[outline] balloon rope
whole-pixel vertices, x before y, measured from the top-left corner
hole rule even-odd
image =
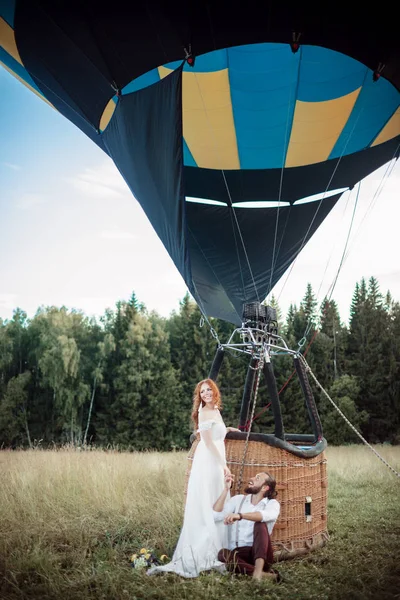
[[[319,382],[309,366],[305,358],[299,353],[299,358],[303,363],[307,372],[311,375],[317,385],[325,395],[337,411],[347,424],[353,431],[362,441],[397,477],[400,477],[400,473],[398,472],[381,456],[375,450],[365,439],[352,424],[332,399],[327,392]]]
[[[267,295],[267,299],[272,290],[272,285],[273,275],[278,257],[281,244],[279,245],[279,249],[275,259],[276,246],[278,231],[279,217],[281,205],[281,200],[283,184],[283,178],[287,152],[289,122],[289,118],[291,113],[292,95],[292,85],[289,88],[289,98],[286,123],[285,136],[283,149],[282,164],[280,176],[279,194],[278,201],[278,207],[276,216],[273,251],[272,255],[269,286]],[[299,79],[299,74],[302,54],[302,50],[300,47],[300,59],[298,59],[296,89],[296,98]],[[282,240],[286,228],[285,226],[281,239]],[[293,53],[293,60],[295,60],[295,56]],[[296,67],[296,62],[293,63]]]
[[[322,197],[319,202],[317,206],[316,210],[307,230],[303,238],[302,243],[300,249],[297,254],[295,259],[292,263],[289,270],[283,286],[278,297],[278,301],[284,288],[297,260],[297,259],[303,248],[306,242],[309,233],[322,204],[322,203],[335,175],[338,168],[340,164],[341,160],[352,137],[361,115],[363,113],[364,107],[358,110],[358,114],[351,131],[343,147],[339,158],[337,161],[326,187]],[[366,68],[366,71],[361,89],[363,88],[368,71]],[[361,90],[359,96],[360,98]]]
[[[343,265],[344,259],[348,244],[353,225],[358,202],[361,185],[361,180],[358,185],[358,189],[353,209],[352,217],[346,239],[345,245],[343,250],[341,259],[333,282],[330,287],[328,291],[328,302],[330,302],[341,270]]]
[[[193,281],[193,285],[196,291],[196,292],[198,299],[198,304],[201,312],[203,316],[209,327],[210,331],[212,335],[216,340],[218,344],[218,346],[221,346],[221,343],[219,339],[218,334],[212,325],[208,318],[201,299],[196,286],[194,282]]]
[[[252,410],[247,431],[240,471],[236,489],[240,494],[240,489],[242,484],[245,461],[248,447],[252,424],[254,419],[254,414],[256,406],[257,398],[259,387],[261,375],[263,369],[265,356],[265,350],[263,350],[260,357],[257,368],[258,368],[257,378],[256,382],[255,391],[253,387],[254,396]]]
[[[372,206],[376,201],[383,189],[386,182],[390,176],[396,163],[398,152],[400,148],[400,142],[392,156],[389,162],[377,188],[376,189],[369,206],[358,228],[356,235],[359,233],[361,226],[365,219],[368,213],[372,210]],[[338,269],[333,281],[328,289],[328,301],[331,300],[340,272],[348,257],[350,252],[347,248],[352,228],[359,196],[361,182],[360,180],[352,216],[343,253]],[[312,326],[311,319],[309,319],[307,323],[303,338],[302,339],[306,338]],[[320,288],[321,290],[322,282],[318,292],[317,299],[318,299]],[[391,162],[395,159],[395,162]]]
[[[371,212],[385,185],[392,173],[396,164],[398,156],[397,156],[400,149],[400,142],[390,160],[377,188],[371,201],[360,224],[356,233],[352,241],[353,243],[360,231],[361,227],[365,220],[368,214]],[[344,259],[344,263],[347,259],[350,251],[350,249]],[[393,163],[393,159],[395,159]]]
[[[247,264],[252,280],[254,289],[258,300],[260,303],[260,299],[252,270],[246,249],[244,241],[233,204],[231,197],[229,188],[228,183],[226,179],[225,173],[222,168],[221,171],[229,197],[230,201],[231,214],[233,214],[235,221],[238,233],[241,241]],[[235,230],[233,226],[232,229],[234,236],[238,259],[239,267],[241,273],[243,290],[244,296],[246,300],[246,293],[240,259],[238,246],[236,241]]]
[[[207,257],[195,236],[192,230],[188,227],[189,231],[198,247],[199,250],[203,256],[204,259],[210,268],[216,279],[221,286],[221,288],[223,287],[219,279]],[[200,308],[203,313],[204,316],[208,323],[208,320],[203,309],[204,308],[201,302],[200,296],[194,282],[193,283],[201,305]],[[228,299],[232,308],[236,313],[239,317],[241,320],[242,315],[238,312],[236,308],[233,304],[233,303]]]
[[[391,158],[383,175],[371,201],[359,226],[357,233],[358,233],[368,213],[372,210],[372,206],[376,201],[382,191],[385,184],[392,172],[396,161],[392,162],[396,156],[400,147],[400,143]],[[346,241],[345,246],[337,273],[333,282],[328,289],[328,300],[330,301],[341,269],[343,265],[348,257],[350,252],[347,248],[354,219],[357,204],[360,190],[361,182],[360,180],[358,189],[349,230]],[[319,296],[319,291],[317,297]]]
[[[343,230],[343,221],[349,205],[353,190],[350,190],[346,202],[342,216],[342,219],[340,223],[338,223],[337,233],[334,234],[335,240],[334,245],[332,249],[329,257],[326,263],[325,269],[317,292],[316,297],[317,303],[320,296],[320,293],[330,264],[334,253],[337,241],[337,236],[339,232]]]
[[[240,238],[247,264],[258,301],[260,300],[252,269],[250,263],[242,234],[233,204],[231,194],[224,170],[220,169],[222,174],[229,199],[231,211],[235,220],[238,233]],[[194,73],[197,85],[202,102],[204,111],[213,139],[218,156],[222,165],[222,161],[218,145],[212,125],[210,121],[201,88],[197,77],[197,73],[195,71]],[[237,253],[240,272],[241,274],[244,297],[246,296],[243,276],[238,246],[236,240],[235,230],[233,226],[233,231]]]

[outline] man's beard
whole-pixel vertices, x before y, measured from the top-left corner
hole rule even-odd
[[[248,494],[253,494],[255,495],[259,493],[262,487],[262,485],[258,486],[251,486],[249,485],[245,488],[244,492]]]

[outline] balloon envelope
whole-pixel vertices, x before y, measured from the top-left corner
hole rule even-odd
[[[389,20],[376,22],[374,14],[348,9],[328,16],[305,4],[250,2],[239,11],[229,2],[185,2],[118,3],[104,8],[92,0],[70,1],[0,0],[0,62],[34,92],[73,122],[111,157],[146,214],[204,313],[240,324],[243,303],[263,299],[282,276],[333,207],[343,192],[398,154],[400,139],[400,61],[396,25]]]

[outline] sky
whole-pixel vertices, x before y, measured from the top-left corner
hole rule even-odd
[[[177,309],[187,290],[186,285],[143,212],[111,160],[75,126],[40,99],[0,67],[0,319],[10,319],[16,307],[20,307],[32,318],[39,306],[65,306],[83,311],[86,315],[99,317],[108,308],[114,308],[117,300],[128,300],[133,292],[149,311],[154,310],[166,318]],[[356,283],[362,278],[376,277],[384,294],[389,288],[395,300],[400,300],[399,224],[400,220],[400,169],[397,163],[386,178],[387,164],[362,181],[346,254],[333,293],[343,321],[347,322],[351,300]],[[273,290],[285,315],[290,304],[299,304],[304,295],[307,283],[311,283],[319,304],[328,292],[336,277],[348,234],[357,194],[357,187],[350,193],[346,192],[303,250],[292,267]]]

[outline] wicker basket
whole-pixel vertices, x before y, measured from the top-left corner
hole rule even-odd
[[[235,479],[232,489],[232,495],[242,493],[249,479],[260,471],[266,471],[275,477],[277,484],[278,497],[281,507],[280,515],[273,531],[272,538],[275,560],[279,561],[306,553],[325,544],[329,538],[327,530],[327,480],[326,457],[324,452],[313,458],[300,458],[283,449],[273,447],[264,442],[256,441],[249,441],[244,462],[245,440],[235,440],[226,438],[225,442],[227,463]],[[185,496],[194,453],[199,442],[198,438],[193,441],[188,457],[188,466],[186,475]]]

